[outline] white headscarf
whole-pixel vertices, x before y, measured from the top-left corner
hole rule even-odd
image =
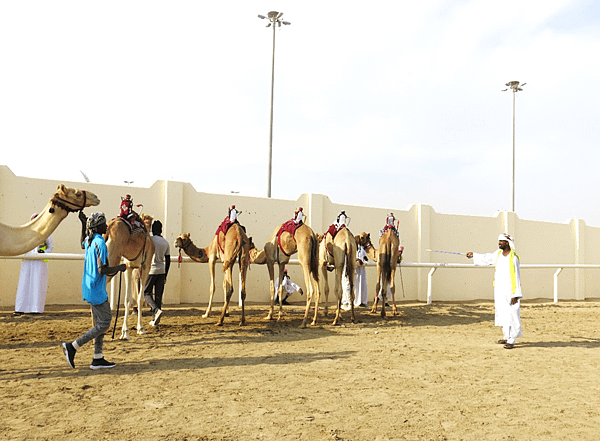
[[[498,240],[501,241],[501,240],[508,241],[508,242],[510,246],[511,250],[516,251],[515,247],[514,240],[511,236],[505,233],[503,233],[499,235]]]

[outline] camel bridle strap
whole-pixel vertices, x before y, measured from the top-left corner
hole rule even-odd
[[[79,206],[70,201],[63,199],[58,196],[58,193],[54,194],[53,198],[51,199],[51,203],[55,206],[61,208],[69,213],[78,212],[76,211],[81,211],[86,207],[87,197],[86,191],[82,191],[83,193],[83,202],[82,206]],[[73,208],[66,204],[68,204],[75,206],[77,208]]]

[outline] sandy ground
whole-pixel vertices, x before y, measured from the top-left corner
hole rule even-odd
[[[285,307],[286,315],[282,322],[265,322],[265,305],[249,305],[247,326],[238,327],[240,309],[234,308],[224,327],[216,327],[217,315],[203,320],[201,305],[166,306],[160,327],[126,342],[106,337],[105,358],[118,363],[117,367],[100,371],[89,370],[93,348],[89,343],[77,353],[75,371],[68,367],[59,345],[61,341],[71,341],[90,327],[89,309],[83,306],[49,307],[44,315],[13,317],[9,310],[0,313],[0,439],[23,440],[116,440],[568,440],[597,440],[600,436],[600,302],[523,302],[522,313],[524,336],[512,351],[494,343],[502,334],[493,324],[492,303],[402,303],[397,316],[383,319],[360,308],[356,325],[346,319],[341,327],[331,327],[331,317],[313,328],[301,329],[301,304]]]

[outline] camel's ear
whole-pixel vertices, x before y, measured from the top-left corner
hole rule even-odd
[[[370,232],[369,234],[368,232],[366,237],[369,242],[370,240]]]
[[[57,190],[62,192],[65,193],[66,193],[66,188],[67,188],[64,184],[60,184],[57,188]]]

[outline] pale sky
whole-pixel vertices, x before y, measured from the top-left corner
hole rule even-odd
[[[293,24],[276,29],[276,46],[272,197],[295,200],[301,193],[325,193],[334,203],[400,209],[419,203],[431,205],[437,212],[484,216],[509,209],[512,143],[512,91],[500,92],[510,80],[527,83],[516,99],[516,212],[521,219],[561,222],[577,217],[599,228],[600,148],[600,2],[592,0],[449,1],[295,2],[273,1],[47,1],[0,2],[0,141],[3,163],[20,176],[84,182],[80,169],[95,183],[146,186],[163,179],[189,182],[200,192],[266,197],[268,157],[272,32],[257,15],[283,10],[283,19]]]

